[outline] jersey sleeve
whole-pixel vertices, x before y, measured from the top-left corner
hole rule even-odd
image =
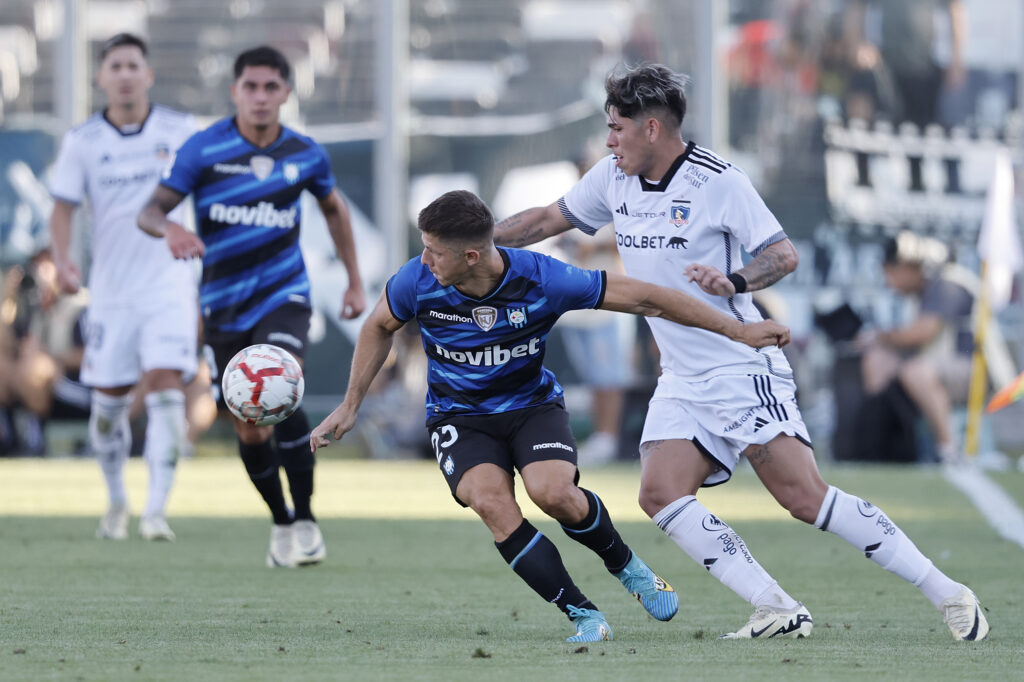
[[[609,185],[615,173],[614,156],[607,156],[595,164],[558,202],[558,206],[563,215],[570,224],[588,234],[593,235],[599,229],[613,220],[613,213],[607,202]]]
[[[786,238],[783,228],[754,188],[748,177],[739,169],[732,167],[724,172],[718,180],[715,195],[718,199],[717,203],[721,210],[721,223],[723,230],[735,236],[749,253],[755,256],[768,246]]]
[[[317,159],[315,163],[314,173],[308,188],[311,193],[318,199],[323,199],[329,195],[336,185],[336,181],[331,169],[330,160],[325,149],[320,145],[316,144],[317,155]]]
[[[75,139],[72,132],[68,132],[64,137],[52,171],[50,186],[51,193],[54,198],[65,202],[78,205],[83,200],[86,187],[86,170]]]
[[[385,289],[388,304],[392,315],[398,320],[405,322],[415,318],[417,310],[417,283],[421,269],[418,257],[410,260],[395,273],[388,281]]]
[[[163,174],[160,184],[182,195],[191,194],[198,183],[202,167],[200,155],[201,148],[200,133],[196,133],[189,137],[175,153],[170,163]]]
[[[602,271],[583,269],[551,257],[537,254],[539,267],[545,295],[552,308],[560,314],[573,310],[598,308],[603,302],[606,286],[606,274]]]

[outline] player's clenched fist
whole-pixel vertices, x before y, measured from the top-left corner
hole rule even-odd
[[[726,297],[734,295],[736,291],[735,286],[716,268],[694,263],[687,266],[684,271],[689,281],[694,282],[706,293],[713,295]]]
[[[744,324],[738,340],[752,347],[757,348],[768,346],[775,346],[782,347],[790,343],[790,331],[788,327],[771,320]]]

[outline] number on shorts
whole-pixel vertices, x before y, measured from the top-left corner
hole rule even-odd
[[[431,432],[431,443],[435,453],[438,462],[440,465],[443,455],[442,450],[454,444],[458,439],[458,434],[457,430],[454,426],[446,424]],[[447,439],[442,442],[442,437]]]

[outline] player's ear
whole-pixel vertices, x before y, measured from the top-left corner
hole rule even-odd
[[[480,250],[468,248],[463,250],[463,257],[468,266],[473,266],[480,261]]]
[[[661,123],[656,117],[648,117],[645,127],[645,132],[648,138],[648,141],[653,143],[659,136],[661,129]]]

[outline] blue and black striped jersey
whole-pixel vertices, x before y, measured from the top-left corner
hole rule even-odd
[[[560,315],[572,309],[598,308],[604,300],[606,277],[603,271],[584,270],[536,252],[499,248],[506,267],[502,279],[492,292],[480,299],[470,298],[453,286],[443,287],[418,257],[408,261],[388,282],[386,292],[390,311],[398,321],[417,321],[428,362],[427,422],[453,414],[495,414],[559,400],[564,392],[552,372],[543,366],[547,335]]]
[[[327,197],[336,184],[324,149],[311,139],[283,126],[277,141],[260,149],[242,137],[233,118],[219,121],[185,141],[160,183],[182,195],[193,194],[198,234],[206,245],[200,289],[200,303],[206,330],[213,333],[246,331],[275,309],[290,301],[310,306],[310,285],[299,245],[299,229],[301,222],[300,194],[307,188],[318,200]]]

